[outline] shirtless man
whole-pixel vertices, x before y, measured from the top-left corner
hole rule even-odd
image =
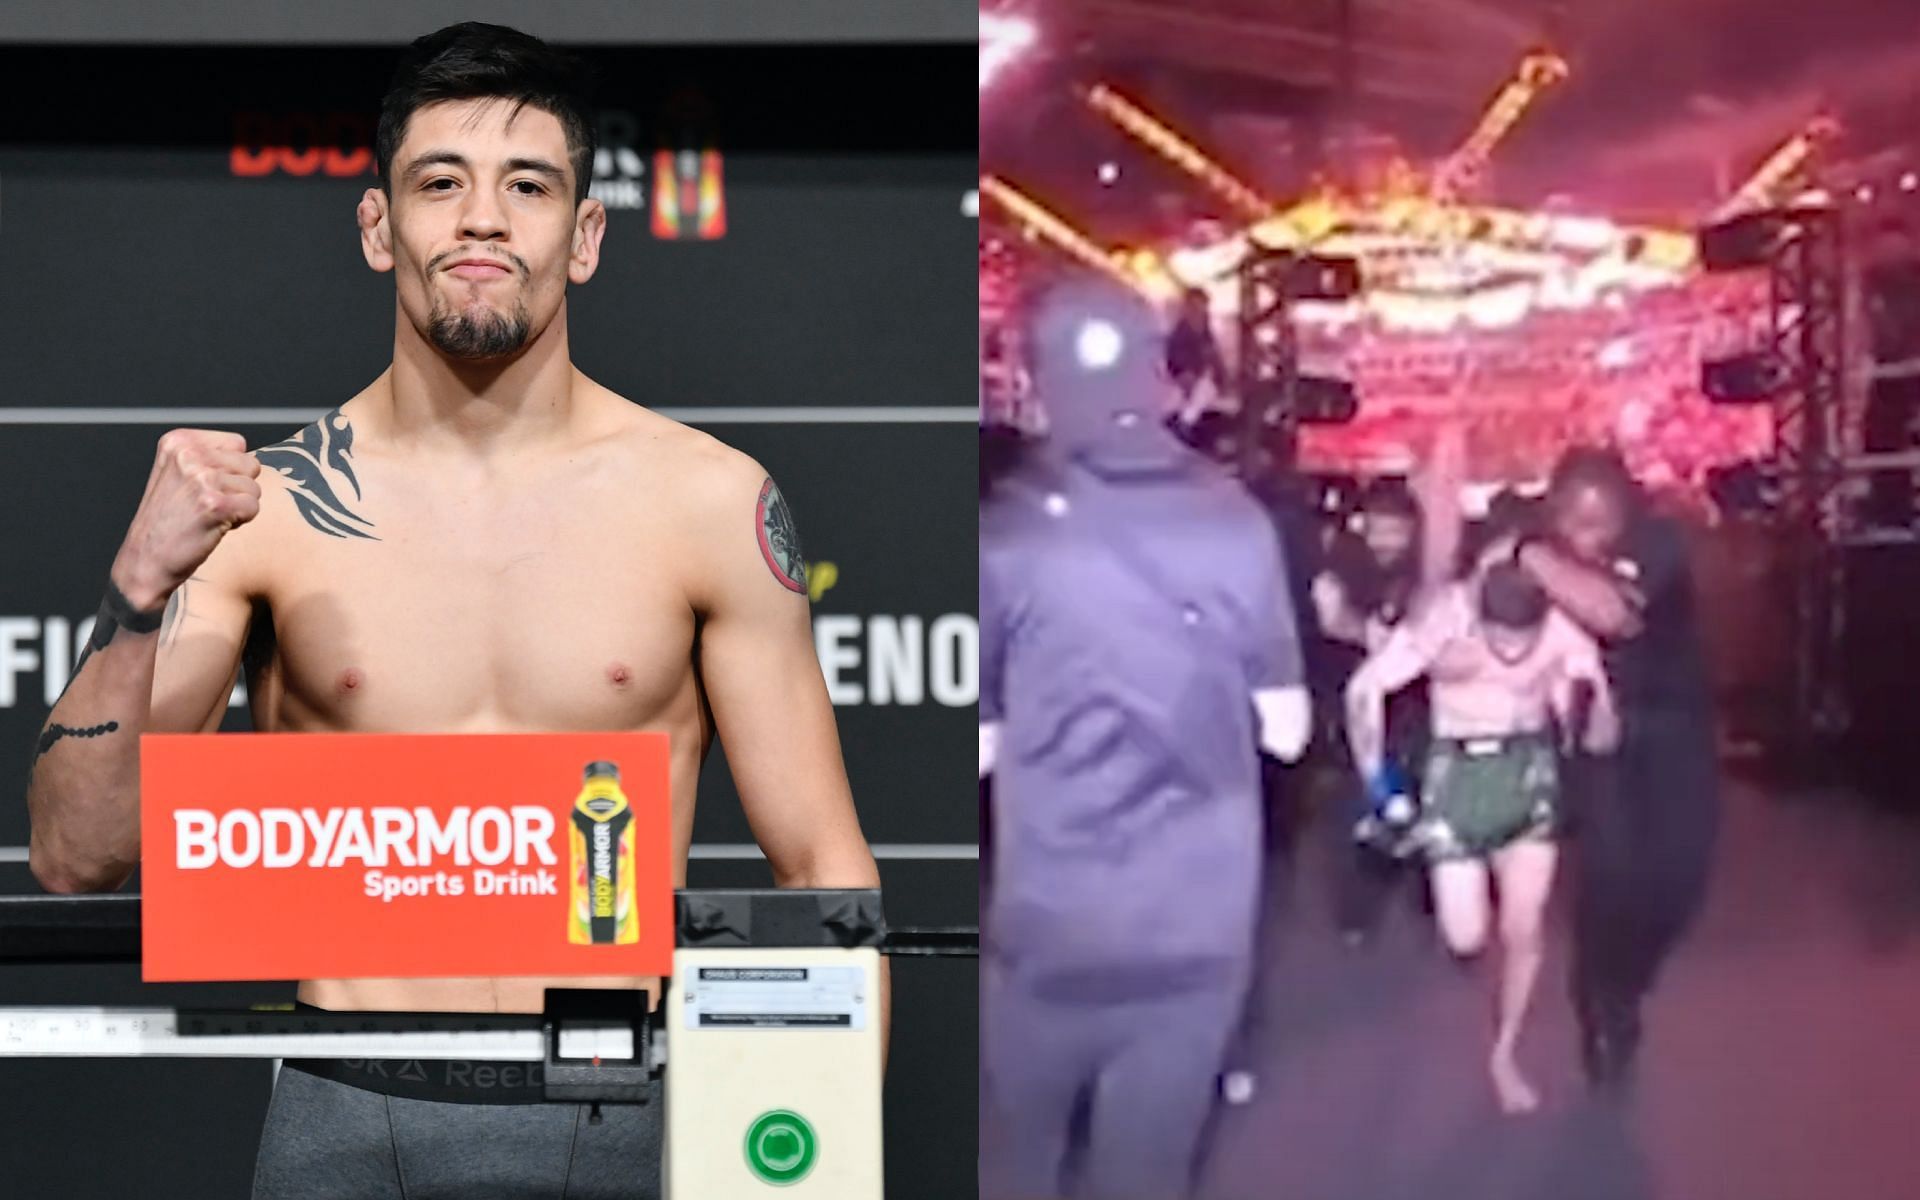
[[[250,455],[240,435],[191,429],[167,433],[122,547],[87,651],[43,732],[29,793],[32,871],[51,892],[118,889],[139,863],[139,735],[217,729],[237,671],[245,667],[255,728],[264,731],[458,732],[644,730],[670,734],[675,884],[683,884],[701,760],[719,735],[754,833],[780,886],[875,888],[879,878],[855,814],[811,634],[804,565],[787,502],[755,461],[592,382],[570,363],[565,290],[593,277],[605,228],[604,206],[589,198],[593,120],[576,94],[573,62],[524,33],[469,23],[416,41],[384,102],[377,143],[381,181],[357,205],[361,247],[370,268],[396,276],[393,364],[339,409],[285,441]],[[256,1177],[255,1197],[378,1197],[408,1195],[658,1196],[661,1103],[580,1112],[501,1085],[482,1095],[394,1096],[385,1079],[327,1077],[292,1067],[279,1072]],[[300,1000],[327,1009],[538,1012],[548,985],[655,989],[652,979],[305,980]]]
[[[1559,785],[1556,740],[1551,729],[1582,730],[1587,751],[1604,753],[1618,740],[1618,725],[1595,641],[1550,604],[1543,590],[1512,559],[1515,547],[1509,542],[1495,548],[1470,579],[1441,588],[1388,636],[1348,685],[1349,732],[1356,764],[1372,790],[1382,788],[1386,697],[1424,675],[1430,684],[1433,737],[1424,774],[1421,829],[1430,860],[1438,924],[1449,949],[1461,957],[1477,955],[1486,943],[1489,920],[1489,865],[1497,881],[1502,957],[1498,1026],[1488,1068],[1502,1108],[1512,1114],[1536,1109],[1538,1095],[1518,1068],[1515,1050],[1543,957],[1543,918],[1557,859],[1554,837]]]

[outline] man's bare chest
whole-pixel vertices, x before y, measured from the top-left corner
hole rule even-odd
[[[266,588],[281,709],[288,725],[348,729],[580,729],[637,727],[685,705],[692,693],[694,621],[664,531],[621,514],[548,503],[506,508],[452,503],[370,506],[366,537],[337,537],[310,529],[289,534],[301,544],[282,548]]]
[[[1480,636],[1468,635],[1450,640],[1435,660],[1430,673],[1434,682],[1443,686],[1492,689],[1511,693],[1517,697],[1545,697],[1557,673],[1560,655],[1543,641],[1515,660],[1495,653]]]

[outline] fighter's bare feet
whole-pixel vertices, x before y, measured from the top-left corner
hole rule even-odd
[[[1502,1111],[1509,1115],[1521,1115],[1535,1112],[1540,1106],[1539,1094],[1520,1071],[1512,1050],[1496,1049],[1489,1062],[1490,1073]]]

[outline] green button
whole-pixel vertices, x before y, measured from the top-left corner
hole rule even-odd
[[[749,1128],[745,1143],[745,1154],[750,1169],[764,1182],[778,1186],[795,1184],[811,1172],[817,1153],[817,1137],[810,1123],[798,1114],[788,1110],[774,1110],[757,1118]]]

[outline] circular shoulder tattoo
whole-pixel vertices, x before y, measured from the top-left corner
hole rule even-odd
[[[760,548],[764,559],[777,580],[791,591],[802,594],[807,592],[807,569],[795,521],[787,501],[771,478],[764,483],[758,499],[756,521]]]

